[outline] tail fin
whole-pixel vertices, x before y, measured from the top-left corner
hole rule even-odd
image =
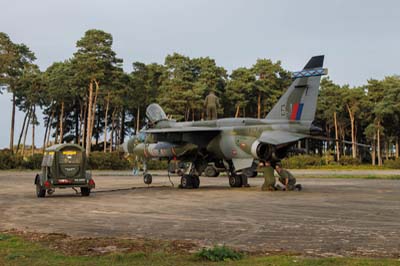
[[[321,76],[326,74],[326,69],[323,68],[324,55],[319,56],[315,56],[310,59],[302,71],[292,73],[294,80],[284,95],[280,98],[278,102],[267,115],[266,119],[271,120],[282,120],[312,122],[314,120],[317,102],[318,93],[321,77]]]

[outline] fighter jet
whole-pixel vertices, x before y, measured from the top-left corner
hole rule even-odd
[[[276,104],[264,119],[246,118],[226,118],[207,121],[177,122],[168,118],[160,106],[155,103],[149,105],[146,111],[148,122],[145,128],[140,133],[145,142],[138,144],[138,138],[131,139],[124,147],[125,151],[132,153],[145,162],[151,159],[158,159],[177,160],[190,163],[187,172],[181,178],[180,188],[198,188],[200,184],[199,177],[210,162],[219,167],[224,167],[228,174],[230,187],[240,187],[247,182],[247,177],[253,174],[258,161],[268,161],[275,163],[283,159],[287,154],[289,149],[301,139],[308,138],[321,133],[321,129],[313,125],[321,76],[327,74],[327,69],[323,68],[324,55],[312,57],[302,70],[292,73],[293,82]],[[144,182],[150,184],[152,179],[145,166],[144,173]]]

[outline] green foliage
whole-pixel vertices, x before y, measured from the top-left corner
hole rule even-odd
[[[342,165],[346,166],[347,165],[360,165],[361,163],[359,159],[358,158],[354,158],[350,156],[341,156],[340,159],[339,164]]]
[[[18,80],[22,75],[24,71],[25,67],[32,65],[32,63],[36,58],[33,52],[24,44],[16,44],[11,41],[9,37],[6,33],[0,32],[0,85],[6,85],[9,91],[14,92],[17,88],[17,84]]]
[[[2,241],[7,240],[11,238],[11,236],[7,234],[0,234],[0,241]]]
[[[243,253],[238,252],[231,249],[224,245],[222,246],[215,246],[212,248],[204,248],[197,253],[195,255],[201,259],[212,261],[214,262],[232,260],[239,260],[243,258],[244,257]]]
[[[17,154],[13,154],[8,150],[4,150],[0,151],[0,170],[19,169],[40,169],[43,157],[43,155],[41,154],[35,154],[24,159],[23,157]]]
[[[165,170],[165,172],[168,168],[168,162],[164,160],[150,160],[149,162],[148,160],[147,166],[149,170]]]
[[[23,159],[21,156],[13,154],[10,150],[5,149],[0,151],[0,170],[15,169],[21,167],[21,166],[23,163]]]
[[[297,155],[286,158],[282,161],[283,166],[287,168],[294,169],[302,169],[319,167],[323,167],[325,166],[329,168],[331,166],[335,167],[335,165],[340,167],[343,166],[357,166],[362,164],[358,158],[354,158],[350,156],[342,156],[339,162],[331,161],[326,161],[327,158],[316,155]]]
[[[213,262],[204,260],[200,262],[191,255],[187,254],[173,254],[165,252],[156,252],[114,253],[106,255],[97,256],[77,255],[66,255],[56,250],[47,248],[46,245],[22,239],[22,238],[6,234],[0,234],[0,265],[13,265],[17,266],[28,265],[63,265],[86,266],[103,266],[114,265],[127,266],[134,265],[139,266],[154,265],[165,266],[170,265],[181,266],[204,265],[228,265],[261,266],[267,265],[284,266],[290,265],[305,266],[311,265],[332,266],[370,266],[374,265],[389,266],[399,265],[398,259],[364,258],[314,258],[284,255],[276,256],[247,256],[239,261],[229,261]]]
[[[160,85],[159,92],[158,101],[164,108],[167,114],[173,115],[174,118],[179,120],[182,119],[186,121],[193,118],[197,120],[201,118],[201,114],[204,109],[203,102],[205,97],[210,90],[214,90],[219,98],[222,96],[225,87],[226,71],[225,69],[216,65],[215,60],[208,57],[192,58],[176,53],[165,57],[165,66],[164,70],[163,81]]]
[[[63,140],[82,140],[83,135],[96,138],[96,145],[102,135],[106,137],[106,142],[110,143],[109,136],[114,135],[113,144],[117,146],[124,142],[124,136],[137,127],[143,128],[146,107],[153,102],[158,102],[173,119],[182,120],[198,120],[204,117],[204,98],[210,90],[214,90],[220,99],[221,106],[218,111],[221,116],[230,117],[236,115],[250,117],[264,117],[292,81],[288,72],[282,68],[281,62],[268,59],[259,59],[249,68],[240,67],[234,70],[228,75],[226,70],[209,57],[192,58],[176,53],[166,56],[164,64],[133,62],[133,72],[128,74],[123,71],[120,59],[112,48],[113,36],[109,33],[96,29],[89,29],[76,44],[76,51],[70,59],[52,64],[43,74],[34,63],[35,56],[26,45],[13,43],[7,34],[0,32],[0,51],[6,51],[0,54],[0,89],[5,89],[14,94],[15,98],[13,105],[29,115],[27,124],[39,125],[35,109],[43,108],[46,132],[51,132],[51,137],[59,136],[63,131]],[[384,143],[389,143],[391,150],[400,133],[400,76],[392,75],[381,80],[369,79],[366,85],[354,88],[347,85],[339,86],[327,77],[322,79],[315,123],[325,131],[327,137],[362,143],[371,143],[373,147],[378,146],[377,136]],[[352,150],[355,157],[363,153],[362,149],[353,144]],[[344,154],[350,144],[338,146],[338,154]],[[91,100],[88,96],[88,88],[90,84],[96,86]],[[92,117],[92,130],[86,130],[89,113]],[[338,164],[358,164],[346,158]],[[328,145],[328,150],[334,150],[336,143],[332,140]],[[333,117],[337,118],[337,131],[333,122]],[[89,112],[88,107],[90,103],[94,105]],[[13,131],[12,135],[23,135]]]
[[[226,96],[227,100],[236,108],[236,114],[239,114],[240,108],[244,108],[249,104],[250,97],[248,97],[255,88],[255,83],[256,79],[252,72],[248,69],[243,67],[234,70],[230,76],[230,80],[227,85]]]
[[[28,157],[24,160],[23,161],[21,167],[27,169],[41,169],[41,165],[43,158],[43,154],[35,154],[33,155]]]
[[[92,152],[89,157],[89,168],[93,170],[123,170],[130,169],[131,167],[129,161],[125,158],[124,158],[123,154],[116,152],[109,153],[97,152]]]
[[[317,166],[321,166],[325,164],[325,160],[324,157],[314,155],[295,155],[297,156],[292,156],[282,160],[283,167],[293,169],[301,169],[313,167]]]
[[[85,32],[85,34],[81,39],[77,41],[76,45],[78,49],[76,53],[74,53],[74,57],[72,61],[73,66],[79,74],[82,79],[89,83],[90,80],[95,79],[103,83],[107,83],[112,76],[113,78],[113,71],[120,67],[122,60],[116,57],[116,53],[112,49],[113,39],[111,34],[98,29],[92,29]]]
[[[384,161],[384,166],[388,168],[395,169],[400,169],[400,159],[397,159],[393,160],[388,160]]]

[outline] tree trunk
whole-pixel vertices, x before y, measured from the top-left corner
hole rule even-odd
[[[100,135],[99,137],[100,131],[99,133],[100,127],[100,106],[98,106],[97,109],[97,115],[95,115],[96,123],[96,132],[95,136],[96,142],[95,141],[96,145],[97,146],[98,146],[99,140]]]
[[[108,114],[110,98],[110,94],[109,91],[106,100],[106,107],[104,121],[105,121],[104,132],[104,143],[103,145],[104,151],[105,154],[107,150],[107,134],[108,118]]]
[[[53,109],[50,119],[49,124],[49,128],[47,134],[48,135],[44,137],[47,139],[45,139],[43,151],[44,153],[45,148],[49,145],[51,133],[52,127],[52,122],[54,118],[55,109],[54,111]]]
[[[339,163],[340,157],[340,153],[338,133],[337,115],[337,114],[338,113],[334,112],[334,120],[335,132],[336,148],[336,158]]]
[[[185,121],[188,121],[190,113],[190,107],[186,107],[185,114]]]
[[[389,160],[389,153],[390,151],[389,147],[390,145],[390,141],[388,140],[384,143],[386,144],[385,147],[385,154],[386,160]]]
[[[112,115],[112,125],[111,129],[110,142],[110,152],[114,151],[113,150],[113,141],[114,135],[115,121],[115,117],[116,109],[114,109]]]
[[[64,116],[64,101],[63,99],[61,103],[60,120],[60,131],[59,129],[60,135],[60,142],[58,143],[63,143],[63,138],[64,130],[63,132],[64,126],[64,122],[63,124]]]
[[[374,131],[374,134],[372,144],[372,155],[371,153],[372,161],[372,165],[375,166],[376,164],[376,131]]]
[[[327,124],[326,124],[327,140],[326,152],[328,152],[328,149],[329,151],[331,146],[330,139],[329,141],[331,135],[330,132],[331,134],[330,130],[330,126]]]
[[[96,86],[96,88],[93,101],[91,115],[92,115],[90,125],[91,123],[90,130],[90,134],[89,132],[90,138],[91,141],[93,134],[94,123],[96,115],[97,100],[99,88],[99,84],[95,79],[94,82]],[[91,146],[91,143],[90,144]]]
[[[240,105],[237,105],[235,116],[235,118],[238,118],[240,110]]]
[[[28,110],[25,115],[21,131],[19,137],[17,147],[16,149],[16,153],[18,153],[22,138],[25,128],[26,124],[27,118],[29,115],[30,111]]]
[[[33,106],[32,119],[32,156],[34,155],[35,143],[35,126],[36,120],[35,109],[35,105]]]
[[[136,124],[136,130],[135,134],[137,135],[139,134],[140,126],[140,110],[139,105],[137,109]]]
[[[264,102],[263,108],[262,106],[263,112],[263,117],[265,118],[267,115],[267,106],[268,102],[266,99]]]
[[[58,118],[55,129],[55,133],[54,144],[57,144],[58,143],[59,129],[58,124],[59,126],[59,116]]]
[[[48,137],[49,139],[48,135],[50,135],[51,127],[52,119],[53,121],[54,110],[53,110],[50,117],[49,116],[46,124],[46,128],[43,141],[42,153],[44,153],[45,150],[48,142]]]
[[[84,104],[84,110],[83,117],[83,121],[80,122],[83,124],[82,129],[83,127],[82,136],[82,147],[84,148],[86,147],[87,129],[87,125],[88,119],[87,121],[88,106],[88,102],[86,98],[86,102]]]
[[[46,142],[47,136],[49,129],[49,124],[50,118],[49,116],[47,121],[44,135],[42,149],[42,153],[44,153],[46,146]]]
[[[382,166],[381,148],[380,131],[380,121],[378,122],[377,137],[377,148],[378,164],[380,166]]]
[[[10,139],[9,148],[12,153],[14,153],[14,135],[15,123],[15,119],[16,101],[16,97],[14,92],[13,91],[12,102],[12,113],[11,122],[10,135]]]
[[[118,116],[116,120],[115,135],[114,144],[115,148],[116,148],[119,142],[119,136],[120,132],[119,128],[120,124],[120,119]]]
[[[399,136],[397,136],[395,142],[395,150],[396,150],[395,154],[395,158],[398,159],[399,157]]]
[[[261,93],[260,90],[258,94],[257,109],[257,118],[260,119],[261,115]]]
[[[78,144],[78,145],[82,145],[81,142],[82,138],[81,140],[82,133],[83,117],[83,109],[84,107],[81,101],[80,104],[79,121],[80,125],[79,123],[78,141],[77,140]]]
[[[75,115],[74,113],[75,119],[75,144],[79,145],[80,138],[79,137],[80,132],[79,131],[80,127],[79,126],[79,116],[77,108],[78,110],[78,108],[76,104],[75,105]]]
[[[32,113],[30,109],[29,114],[27,124],[25,128],[24,136],[23,141],[22,149],[21,152],[22,156],[24,156],[25,148],[26,139],[29,126],[29,124],[31,120],[31,113]]]
[[[125,108],[122,108],[121,117],[120,133],[118,136],[119,136],[119,140],[118,144],[122,144],[124,143],[125,133]]]
[[[93,81],[91,81],[89,85],[88,107],[87,116],[86,129],[87,127],[86,134],[87,134],[86,139],[86,155],[89,156],[91,149],[91,138],[90,133],[91,129],[92,113],[92,107],[93,101],[92,103],[93,93]]]
[[[346,105],[348,112],[351,124],[351,131],[352,149],[352,157],[355,158],[357,157],[356,148],[355,131],[355,116],[351,109],[348,105]]]
[[[342,142],[341,141],[342,145],[342,155],[344,156],[346,155],[345,151],[346,153],[346,148],[345,144],[346,145],[344,141],[345,139],[345,130],[344,125],[343,125],[340,123],[338,123],[339,131],[339,135]]]

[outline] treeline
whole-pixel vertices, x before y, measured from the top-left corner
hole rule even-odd
[[[55,62],[43,72],[35,64],[35,55],[25,44],[14,44],[6,33],[0,33],[0,80],[1,88],[11,93],[13,106],[10,135],[10,151],[24,154],[26,139],[30,128],[33,154],[35,145],[35,127],[41,122],[45,129],[44,139],[38,146],[45,147],[53,143],[74,142],[86,148],[88,155],[92,149],[110,152],[123,143],[126,137],[138,131],[145,124],[144,117],[146,107],[153,102],[159,103],[170,117],[183,121],[204,119],[203,100],[211,89],[220,97],[221,106],[218,111],[220,117],[264,117],[291,83],[290,72],[282,68],[280,61],[274,62],[268,59],[258,59],[251,68],[242,67],[234,70],[230,73],[209,57],[191,58],[176,53],[166,56],[164,64],[133,62],[131,73],[125,73],[122,68],[122,61],[112,49],[113,40],[112,35],[100,30],[88,30],[76,44],[76,52],[63,62]],[[360,142],[372,144],[370,160],[374,163],[382,164],[382,156],[398,158],[398,135],[400,129],[398,124],[400,80],[393,75],[382,80],[369,80],[365,86],[354,88],[336,85],[329,79],[322,80],[316,123],[325,130],[327,137],[339,140],[349,140],[354,143],[347,144],[338,141],[318,142],[309,150],[321,153],[331,151],[336,154],[337,160],[344,154],[350,154],[355,158],[360,158],[363,154],[355,143]],[[15,112],[17,108],[25,114],[21,128],[15,129]],[[44,121],[38,121],[37,112],[43,112]]]
[[[383,156],[387,161],[391,158],[399,159],[400,111],[400,80],[399,76],[389,76],[381,80],[371,79],[367,81],[367,84],[357,87],[341,86],[334,84],[329,78],[324,78],[321,83],[321,87],[317,110],[317,124],[321,125],[327,134],[325,136],[336,139],[331,143],[327,141],[328,149],[334,149],[336,156],[338,162],[341,155],[350,155],[354,158],[366,159],[370,161],[373,165],[377,164],[381,166],[383,162]],[[366,148],[357,143],[371,144]],[[350,140],[350,144],[346,144],[346,140]]]

